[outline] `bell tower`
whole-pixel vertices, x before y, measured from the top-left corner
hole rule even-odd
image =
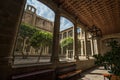
[[[33,13],[36,13],[36,8],[35,7],[31,5],[27,5],[26,11],[29,11]]]

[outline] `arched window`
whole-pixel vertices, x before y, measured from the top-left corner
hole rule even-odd
[[[44,4],[37,0],[27,0],[26,7],[24,11],[24,22],[23,20],[20,26],[19,33],[18,37],[22,37],[23,41],[21,42],[22,46],[23,44],[21,51],[19,51],[19,54],[15,49],[14,54],[14,64],[22,64],[33,63],[50,62],[50,59],[52,51],[53,33],[54,25],[50,25],[54,23],[54,19],[55,15],[53,11],[48,7]],[[19,40],[18,42],[15,44],[19,44]],[[16,46],[16,49],[18,49],[17,47],[19,46]]]
[[[59,37],[61,37],[59,41],[60,41],[60,50],[59,48],[60,51],[59,56],[59,60],[62,61],[72,61],[74,59],[73,46],[73,34],[72,36],[73,32],[73,23],[71,21],[64,17],[61,17],[60,20],[60,30],[59,34],[61,34],[61,36]]]

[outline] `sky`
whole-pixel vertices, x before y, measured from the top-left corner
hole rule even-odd
[[[37,9],[36,13],[38,14],[36,15],[39,15],[49,20],[54,22],[54,19],[55,15],[53,11],[48,7],[42,3],[36,0],[27,0],[26,6],[27,4],[28,6],[28,4],[33,6]],[[73,26],[73,23],[71,22],[67,19],[63,17],[61,17],[60,20],[60,31],[64,30]]]

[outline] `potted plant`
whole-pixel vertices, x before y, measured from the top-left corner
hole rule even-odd
[[[115,77],[116,75],[116,79],[112,79],[115,80],[120,80],[120,44],[117,43],[119,42],[115,41],[117,40],[111,39],[112,40],[108,42],[108,47],[111,47],[111,50],[107,52],[102,56],[103,55],[94,55],[94,56],[96,59],[95,63],[98,65],[99,62],[99,65],[105,65],[103,66],[109,65],[109,71],[108,72],[114,75]]]

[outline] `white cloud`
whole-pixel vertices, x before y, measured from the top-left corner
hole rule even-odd
[[[49,20],[54,21],[54,17],[55,15],[53,11],[45,5],[42,3],[36,0],[27,0],[27,4],[34,6],[37,10],[37,14],[43,17],[48,19]]]
[[[48,7],[42,3],[36,0],[27,0],[27,4],[34,6],[37,10],[36,13],[41,16],[48,19],[49,20],[54,21],[55,15],[53,11]],[[65,18],[63,17],[61,17],[60,22],[60,31],[64,30],[73,26],[72,22],[71,22]]]

